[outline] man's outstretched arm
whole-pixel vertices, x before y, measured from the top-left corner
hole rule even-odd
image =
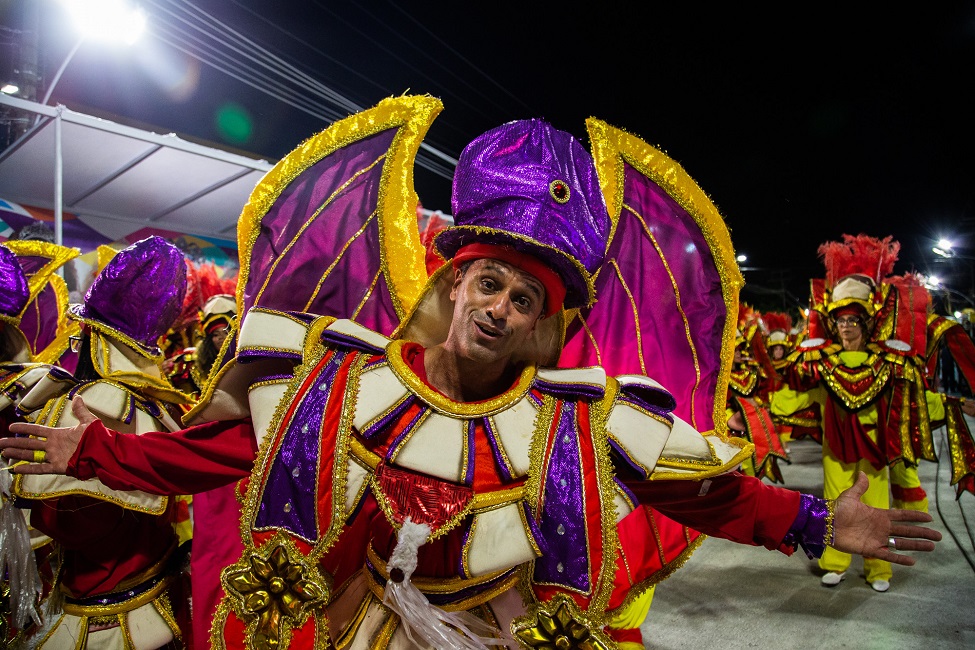
[[[821,546],[825,543],[843,552],[878,558],[893,563],[909,566],[915,564],[915,559],[896,551],[932,551],[942,535],[937,531],[917,524],[932,521],[930,515],[916,511],[876,509],[860,501],[869,483],[862,472],[853,487],[843,492],[835,503],[831,520],[821,514],[803,513],[800,505],[803,498],[798,492],[768,485],[757,479],[736,472],[702,481],[661,480],[625,482],[642,504],[651,506],[678,522],[712,536],[791,552],[789,542]]]
[[[0,439],[0,451],[4,458],[28,462],[14,465],[11,472],[27,474],[65,474],[82,479],[97,478],[113,489],[143,491],[156,494],[194,494],[235,482],[249,475],[257,452],[253,428],[248,421],[211,422],[176,432],[149,432],[141,434],[122,434],[109,430],[87,408],[80,396],[72,401],[72,412],[80,422],[72,427],[50,427],[26,423],[11,424],[10,431],[19,436],[36,436]]]

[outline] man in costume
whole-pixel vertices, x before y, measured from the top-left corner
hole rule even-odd
[[[69,477],[17,476],[11,492],[31,509],[30,524],[56,541],[61,549],[56,588],[59,598],[49,598],[43,627],[32,635],[34,647],[52,649],[85,647],[114,648],[158,648],[181,637],[175,617],[183,599],[169,600],[170,587],[176,584],[179,567],[174,500],[142,492],[114,490],[97,479],[81,481]],[[95,413],[123,435],[179,428],[172,416],[187,398],[170,387],[160,370],[161,354],[155,344],[179,312],[185,288],[185,263],[179,250],[156,236],[139,242],[115,255],[94,281],[83,304],[74,306],[68,316],[81,326],[78,367],[74,377],[55,367],[18,403],[18,409],[37,422],[54,426],[71,426],[79,421],[70,407],[71,400],[85,399]]]
[[[400,112],[440,110],[429,98],[399,98],[344,121],[322,136],[327,154],[344,151],[355,164],[330,166],[328,157],[283,162],[284,189],[258,188],[249,205],[263,214],[261,229],[245,223],[250,259],[249,277],[242,275],[243,319],[235,359],[220,372],[206,404],[188,419],[249,412],[251,420],[206,423],[170,437],[147,434],[136,440],[116,435],[98,422],[60,430],[19,424],[18,432],[47,436],[4,443],[6,456],[19,457],[28,449],[46,451],[45,462],[17,468],[24,473],[63,471],[160,491],[183,490],[191,479],[206,487],[250,475],[242,518],[244,553],[221,576],[226,595],[214,619],[212,641],[227,647],[395,647],[480,648],[516,642],[525,647],[618,647],[611,623],[634,583],[618,553],[636,541],[620,535],[618,524],[643,504],[703,532],[788,552],[799,546],[818,554],[825,544],[910,565],[913,560],[893,550],[931,550],[938,533],[894,520],[929,521],[922,513],[887,513],[859,503],[859,486],[832,503],[767,485],[733,471],[751,450],[717,434],[705,436],[671,413],[676,402],[660,385],[643,375],[608,376],[602,368],[553,368],[565,339],[566,309],[588,310],[595,300],[594,272],[603,262],[611,226],[591,158],[572,137],[538,120],[512,122],[478,137],[462,154],[454,182],[455,225],[438,234],[435,246],[451,263],[429,281],[390,339],[355,322],[317,314],[328,297],[329,277],[309,279],[310,293],[300,293],[298,268],[309,268],[295,247],[259,261],[264,236],[270,249],[312,230],[315,218],[274,220],[299,203],[350,211],[351,193],[372,186],[378,161],[400,159],[399,145],[419,145]],[[405,279],[382,265],[354,306],[359,317],[383,324],[373,311],[398,294],[384,289]],[[367,208],[334,262],[362,263],[343,254],[373,222]],[[270,309],[270,300],[286,301],[298,293],[303,310]],[[288,274],[289,286],[275,289],[272,280],[276,271]],[[594,311],[586,311],[588,332],[599,330]],[[384,264],[396,241],[386,239]],[[304,144],[298,155],[314,150],[316,141]]]
[[[934,458],[928,414],[938,415],[941,400],[926,390],[917,352],[907,341],[923,341],[925,296],[917,293],[914,285],[889,279],[900,246],[891,239],[844,235],[843,242],[828,242],[818,249],[827,270],[825,281],[814,281],[809,336],[791,356],[790,390],[781,391],[773,397],[773,411],[789,415],[819,402],[822,408],[824,496],[833,499],[865,473],[871,483],[863,500],[877,508],[890,507],[888,464],[893,468],[916,464],[918,457]],[[850,555],[828,547],[818,563],[823,570],[822,584],[833,587],[843,579],[851,561]],[[865,580],[878,592],[888,591],[892,574],[891,565],[879,557],[864,559]]]

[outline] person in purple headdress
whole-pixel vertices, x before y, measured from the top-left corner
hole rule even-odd
[[[168,436],[121,437],[95,420],[60,430],[21,424],[17,431],[41,437],[2,445],[6,457],[23,458],[40,449],[45,461],[17,469],[26,473],[60,472],[163,493],[212,487],[249,476],[242,521],[244,551],[222,574],[223,600],[214,617],[211,640],[220,648],[412,647],[483,648],[492,646],[621,648],[608,604],[615,601],[619,508],[644,504],[708,534],[791,553],[798,546],[817,554],[827,545],[908,565],[914,560],[893,550],[931,550],[938,532],[905,522],[931,521],[926,514],[877,511],[859,502],[862,484],[832,502],[773,487],[734,471],[750,450],[715,436],[706,437],[672,414],[672,395],[645,376],[610,377],[601,367],[553,369],[563,344],[562,310],[584,307],[595,300],[593,276],[605,253],[610,224],[591,158],[575,139],[538,119],[506,124],[475,139],[460,156],[453,189],[455,225],[439,233],[434,245],[450,263],[433,276],[391,339],[349,320],[255,307],[243,315],[236,360],[217,380],[219,385],[248,384],[251,420],[214,421]],[[658,474],[661,458],[668,460],[670,479]]]
[[[96,478],[85,480],[66,477],[17,475],[11,492],[31,510],[30,524],[60,544],[56,594],[45,602],[43,624],[31,637],[34,647],[55,649],[85,647],[114,648],[160,648],[182,637],[173,608],[179,609],[182,600],[168,600],[178,576],[180,563],[174,526],[175,500],[138,491],[114,490]],[[90,412],[81,416],[69,407],[72,400],[84,399],[95,414],[123,435],[179,429],[171,413],[187,398],[173,389],[160,372],[161,355],[155,344],[178,313],[185,289],[185,264],[180,251],[160,238],[152,236],[118,253],[93,282],[84,304],[73,306],[68,316],[82,327],[71,343],[81,355],[74,377],[55,367],[21,399],[17,408],[39,423],[52,426],[71,426],[95,417]],[[43,460],[44,453],[37,451],[31,460]]]
[[[57,296],[67,294],[63,280],[55,274],[58,268],[79,254],[79,251],[39,240],[15,240],[0,245],[0,436],[7,436],[9,423],[24,421],[23,414],[17,411],[17,404],[67,351],[69,335],[78,329],[65,319],[65,305]],[[49,592],[53,581],[53,572],[50,562],[54,549],[49,537],[28,526],[25,510],[16,507],[10,492],[11,475],[4,473],[0,478],[0,519],[5,530],[0,546],[0,572],[4,596],[9,605],[0,621],[0,641],[13,645],[21,641],[38,620],[37,605],[39,597]]]

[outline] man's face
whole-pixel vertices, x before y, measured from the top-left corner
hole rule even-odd
[[[507,263],[491,259],[479,259],[473,261],[464,271],[456,270],[450,297],[454,302],[453,318],[445,347],[463,358],[488,363],[507,360],[531,336],[544,308],[545,292],[543,285],[533,276]]]
[[[855,350],[861,350],[865,344],[865,325],[862,317],[854,314],[845,314],[836,318],[835,323],[839,339],[844,349],[848,351]]]

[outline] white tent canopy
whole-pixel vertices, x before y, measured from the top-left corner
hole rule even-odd
[[[39,116],[35,125],[25,135],[0,154],[0,196],[16,202],[54,211],[56,239],[61,242],[61,217],[64,211],[73,213],[94,228],[113,238],[147,227],[234,241],[237,219],[254,186],[274,164],[182,140],[173,134],[160,135],[72,111],[62,106],[52,107],[0,94],[0,103]]]

